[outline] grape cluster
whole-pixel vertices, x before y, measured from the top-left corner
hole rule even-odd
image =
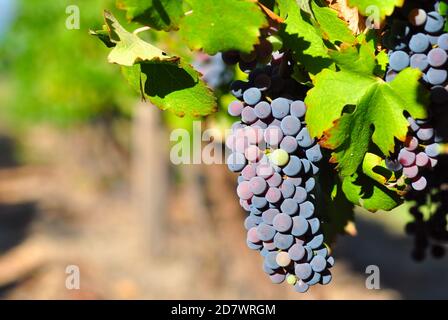
[[[440,258],[444,256],[445,252],[445,248],[448,243],[447,216],[448,212],[448,157],[442,154],[439,158],[438,170],[429,173],[428,186],[431,191],[428,193],[411,192],[406,195],[406,199],[413,202],[410,212],[414,220],[406,225],[406,233],[410,235],[414,236],[414,248],[412,254],[413,260],[420,261],[425,258],[425,253],[429,248],[431,255],[435,258]]]
[[[447,219],[448,209],[448,176],[446,171],[448,164],[446,157],[440,153],[441,149],[440,143],[446,141],[448,134],[446,123],[447,116],[448,90],[448,35],[445,31],[447,1],[421,0],[419,1],[407,1],[404,7],[397,10],[389,21],[389,27],[385,34],[384,41],[384,46],[389,49],[389,67],[386,77],[386,81],[392,81],[399,72],[408,66],[420,69],[423,73],[422,83],[431,91],[430,119],[416,120],[409,118],[410,128],[407,139],[395,157],[386,161],[387,166],[392,170],[401,172],[408,180],[412,188],[404,197],[412,204],[410,212],[414,220],[406,226],[406,232],[414,237],[414,249],[411,256],[418,261],[423,260],[426,251],[429,247],[433,257],[439,258],[443,256],[445,251],[445,246],[448,241]]]
[[[438,162],[437,158],[440,152],[440,145],[434,141],[434,129],[425,121],[415,120],[410,117],[408,119],[410,126],[409,132],[404,143],[403,144],[396,157],[386,159],[386,164],[389,170],[402,173],[403,177],[408,181],[413,190],[418,191],[422,191],[426,189],[428,182],[423,173],[429,169],[434,168]]]
[[[269,276],[273,283],[278,284],[285,281],[293,286],[297,292],[306,292],[312,285],[330,283],[332,276],[329,270],[334,264],[334,259],[330,255],[320,228],[321,222],[315,212],[315,199],[316,176],[319,171],[317,164],[322,158],[320,146],[310,136],[304,120],[306,107],[302,100],[293,99],[291,95],[298,94],[295,89],[288,91],[287,81],[283,81],[282,89],[272,80],[279,77],[281,63],[275,64],[251,71],[248,82],[238,81],[232,85],[232,93],[239,99],[230,104],[228,110],[230,115],[242,118],[232,126],[232,134],[226,139],[226,145],[233,151],[227,161],[229,169],[234,172],[240,172],[237,190],[241,205],[249,214],[244,223],[247,230],[247,244],[250,249],[258,250],[264,258],[263,269]]]
[[[387,81],[392,81],[400,71],[408,67],[420,69],[424,73],[422,81],[431,91],[432,102],[436,105],[442,105],[448,103],[448,71],[447,67],[448,63],[448,33],[444,32],[445,28],[445,18],[440,11],[441,11],[440,1],[408,1],[404,8],[397,11],[390,22],[388,30],[385,32],[383,44],[389,51],[389,67],[386,76]]]

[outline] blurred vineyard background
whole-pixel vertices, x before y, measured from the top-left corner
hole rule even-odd
[[[90,27],[101,27],[102,8],[110,8],[124,22],[124,15],[116,10],[113,0],[44,1],[40,0],[0,0],[0,296],[5,299],[263,299],[332,299],[447,298],[448,276],[448,258],[437,261],[429,256],[422,264],[411,261],[412,239],[404,236],[403,227],[409,219],[406,208],[402,207],[389,214],[357,213],[357,236],[339,238],[334,248],[336,263],[332,285],[316,288],[301,297],[286,286],[274,286],[262,272],[260,255],[246,248],[243,224],[244,214],[239,206],[235,192],[235,177],[222,165],[172,166],[169,161],[169,134],[172,129],[180,127],[191,130],[191,119],[179,119],[141,102],[121,77],[119,68],[106,62],[107,50],[87,33]],[[148,37],[170,52],[186,54],[187,50],[172,33],[159,37],[147,32]],[[70,30],[65,27],[66,6],[78,4],[81,14],[81,30]],[[381,290],[367,290],[365,268],[373,263],[381,269]],[[67,265],[78,265],[81,272],[81,290],[67,290],[65,286]],[[231,121],[221,111],[204,122],[210,127],[225,128]],[[223,106],[229,98],[224,94],[218,98]],[[206,57],[191,57],[192,63]]]

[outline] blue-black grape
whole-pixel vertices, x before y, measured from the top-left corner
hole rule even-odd
[[[316,198],[315,191],[317,183],[315,176],[319,172],[318,163],[323,157],[319,144],[309,133],[305,123],[306,106],[301,99],[291,99],[297,92],[281,95],[282,90],[296,89],[301,87],[294,80],[281,78],[273,74],[274,66],[267,66],[270,68],[253,70],[249,75],[249,82],[237,82],[232,87],[232,91],[238,100],[229,106],[229,115],[240,117],[240,121],[232,126],[232,135],[226,139],[226,146],[232,150],[235,161],[228,163],[230,170],[242,173],[238,179],[237,193],[241,205],[249,214],[244,223],[247,232],[247,244],[250,249],[259,251],[264,260],[263,269],[269,276],[273,283],[281,283],[285,280],[299,292],[306,292],[310,286],[322,283],[322,274],[313,270],[311,263],[316,264],[314,268],[320,270],[322,259],[326,263],[322,271],[329,275],[327,260],[330,256],[325,246],[319,218],[314,205]],[[241,59],[249,61],[251,56],[240,57],[240,67],[245,65]],[[314,255],[322,257],[317,259],[313,260]]]

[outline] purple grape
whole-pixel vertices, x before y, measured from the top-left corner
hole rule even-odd
[[[307,108],[306,107],[305,103],[302,101],[295,101],[291,103],[290,107],[290,111],[291,115],[298,118],[302,118],[305,116]]]
[[[252,243],[259,243],[260,241],[257,231],[257,228],[255,227],[253,227],[249,229],[247,235],[247,240],[251,242]]]
[[[280,127],[275,126],[271,126],[267,128],[264,133],[264,138],[267,143],[272,146],[278,146],[282,140],[284,136],[282,131]]]
[[[428,156],[433,158],[437,157],[440,153],[440,147],[438,143],[435,143],[425,146],[425,152]]]
[[[425,34],[421,33],[417,33],[411,37],[409,44],[409,47],[413,52],[418,53],[422,53],[426,51],[430,46],[430,43],[428,38]],[[400,54],[400,58],[402,57],[403,61],[407,59],[404,57],[405,56]],[[395,71],[400,71],[405,68],[398,70],[396,68],[392,67]]]
[[[253,196],[251,200],[253,205],[258,209],[262,209],[266,207],[268,204],[268,203],[265,197],[263,197]]]
[[[293,222],[292,232],[291,230],[291,232],[294,236],[299,237],[303,235],[308,231],[309,227],[308,223],[306,219],[300,216],[296,216],[292,218]]]
[[[307,159],[314,163],[319,162],[322,158],[323,156],[321,152],[321,149],[318,143],[316,145],[307,150],[306,151],[306,155]]]
[[[312,277],[311,279],[306,281],[306,284],[310,286],[314,285],[318,283],[319,283],[319,280],[320,282],[322,277],[320,273],[316,272],[314,272]]]
[[[308,263],[300,263],[295,265],[295,273],[300,279],[305,280],[311,277],[311,276],[313,272],[311,265]]]
[[[276,284],[280,284],[285,281],[286,275],[283,273],[275,272],[275,273],[269,276],[272,282],[272,283]]]
[[[260,217],[251,215],[245,219],[244,225],[247,231],[248,230],[256,227],[261,223],[262,219]]]
[[[244,102],[248,104],[253,106],[257,104],[260,100],[262,96],[262,95],[261,91],[257,88],[253,88],[255,87],[247,89],[244,93],[243,96],[243,98]]]
[[[234,101],[228,105],[228,113],[232,116],[237,117],[241,116],[242,111],[244,107],[244,105],[239,101]]]
[[[256,122],[257,118],[257,116],[256,116],[253,108],[248,106],[242,110],[241,117],[242,121],[247,124],[251,124],[255,122]]]
[[[417,133],[417,137],[422,141],[427,141],[431,140],[434,136],[434,129],[430,127],[426,128],[421,128]]]
[[[284,174],[288,175],[289,176],[295,176],[299,174],[302,168],[302,163],[300,159],[296,156],[291,156],[289,161],[288,163],[283,169]]]
[[[281,192],[278,188],[272,187],[270,187],[266,193],[265,198],[266,196],[266,200],[270,203],[277,203],[281,200],[282,196]]]
[[[403,174],[407,177],[411,179],[415,178],[417,177],[419,173],[419,169],[418,166],[414,165],[412,166],[403,168]]]
[[[284,98],[278,98],[274,100],[271,102],[272,114],[276,119],[282,119],[288,115],[289,114],[290,104],[288,100]]]
[[[293,198],[296,202],[300,204],[304,202],[308,197],[308,194],[306,190],[302,187],[296,187],[296,190],[294,194]]]
[[[282,203],[280,208],[282,212],[291,216],[297,213],[298,209],[299,211],[299,206],[295,200],[291,199],[285,199]]]
[[[419,167],[424,167],[428,165],[429,163],[429,156],[424,152],[419,152],[416,156],[416,165]]]
[[[311,241],[308,242],[307,245],[308,246],[312,249],[316,249],[322,245],[323,243],[324,238],[322,234],[321,234],[314,236]]]
[[[442,84],[447,80],[447,76],[448,76],[447,70],[436,69],[434,68],[430,68],[426,74],[427,80],[431,85],[438,85]]]
[[[260,195],[265,192],[268,186],[266,180],[261,177],[257,176],[258,177],[253,177],[249,182],[249,187],[251,192],[255,195]]]
[[[280,233],[279,232],[275,234],[274,239],[274,243],[278,249],[283,250],[287,250],[292,246],[294,242],[294,238],[293,236],[289,234],[286,234]]]
[[[315,141],[311,137],[307,128],[305,127],[299,132],[296,138],[298,143],[300,147],[304,148],[308,148],[312,146]]]
[[[276,215],[273,220],[273,228],[279,232],[286,232],[292,228],[293,221],[289,215],[284,213],[283,213]],[[275,238],[274,241],[275,243]]]
[[[283,180],[281,175],[277,173],[274,173],[270,178],[266,180],[269,186],[272,187],[278,187],[282,184]]]
[[[266,119],[270,117],[271,113],[271,107],[269,103],[265,101],[262,101],[258,103],[254,108],[255,115],[260,119]]]
[[[447,61],[448,57],[447,53],[442,49],[440,48],[435,48],[430,50],[427,57],[428,57],[428,63],[433,67],[440,67],[444,65]]]
[[[246,160],[245,155],[237,152],[230,155],[227,160],[227,164],[229,169],[234,172],[241,172],[244,168],[246,164]]]
[[[415,54],[411,56],[410,61],[410,66],[413,68],[420,69],[421,71],[425,71],[429,66],[428,57],[424,54]]]
[[[408,17],[411,24],[415,26],[423,26],[426,22],[427,18],[427,14],[426,13],[423,9],[415,8],[410,13]]]
[[[413,189],[417,191],[421,191],[425,189],[427,185],[427,181],[425,177],[422,176],[413,181],[411,185]]]
[[[389,61],[390,66],[393,70],[398,72],[404,69],[409,66],[410,60],[409,56],[406,52],[402,51],[396,51],[391,54]]]
[[[310,192],[315,188],[316,182],[315,178],[311,177],[305,182],[305,188],[307,192]]]
[[[295,291],[299,293],[304,293],[308,291],[309,289],[309,285],[304,282],[305,281],[299,280],[294,286]]]
[[[280,187],[280,188],[283,198],[286,199],[284,202],[293,196],[295,192],[295,186],[292,181],[291,182],[288,178],[286,181],[285,179]]]
[[[279,268],[278,263],[277,265],[276,258],[278,253],[276,252],[271,252],[267,254],[264,261],[265,265],[269,268],[275,270]]]
[[[298,261],[302,259],[305,255],[305,250],[303,246],[298,244],[295,244],[289,248],[288,253],[291,259],[291,260]]]
[[[415,153],[409,151],[405,149],[403,149],[399,152],[398,159],[399,163],[406,167],[412,166],[415,162],[416,157]]]
[[[276,215],[280,214],[279,210],[275,209],[269,209],[264,212],[263,211],[262,218],[263,222],[269,225],[273,225],[273,219],[274,219]]]
[[[433,11],[428,13],[427,14],[427,19],[424,28],[425,31],[431,33],[435,33],[439,32],[443,29],[445,21],[444,22],[444,17],[439,14],[438,12]]]
[[[327,262],[325,258],[319,255],[315,255],[317,256],[314,256],[310,263],[311,266],[313,271],[316,272],[321,272],[325,270],[327,265]]]
[[[448,33],[445,33],[438,37],[437,42],[438,46],[442,49],[446,51],[448,51]]]
[[[291,136],[285,136],[281,142],[280,144],[280,148],[284,150],[288,153],[291,154],[295,153],[298,148],[298,144],[296,138],[295,138]]]
[[[320,222],[318,218],[311,218],[313,219],[309,219],[308,222],[310,226],[311,233],[314,235],[315,234],[319,231],[320,227]]]
[[[275,229],[271,226],[264,223],[260,223],[256,229],[256,233],[258,238],[262,241],[268,241],[273,240],[274,237],[276,233]]]
[[[301,124],[300,120],[296,117],[292,116],[287,116],[281,120],[281,128],[284,134],[290,136],[295,135],[299,132],[301,128]]]

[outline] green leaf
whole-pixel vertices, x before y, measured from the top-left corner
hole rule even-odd
[[[400,7],[404,4],[404,0],[348,0],[349,6],[353,7],[357,7],[362,15],[367,16],[371,15],[374,12],[378,12],[380,20],[384,20],[386,16],[390,16],[393,12],[396,6]]]
[[[352,44],[355,42],[355,37],[351,31],[348,27],[347,23],[338,17],[338,13],[334,10],[328,7],[322,7],[318,5],[312,0],[311,5],[314,16],[317,21],[322,32],[324,38],[334,43],[334,42],[338,41],[347,43]]]
[[[367,152],[365,156],[362,165],[362,170],[365,175],[379,183],[385,185],[392,175],[391,171],[386,168],[384,159],[375,154]]]
[[[395,192],[388,189],[384,186],[376,182],[362,174],[355,173],[354,175],[345,177],[342,184],[342,189],[349,200],[355,204],[363,207],[370,211],[374,212],[380,210],[390,211],[403,202]]]
[[[260,29],[268,26],[266,17],[256,2],[249,0],[190,0],[189,2],[192,8],[192,13],[186,16],[182,21],[180,27],[181,33],[192,50],[203,50],[207,53],[212,55],[221,51],[225,51],[233,49],[245,52],[251,52],[255,45],[259,43]]]
[[[126,66],[132,66],[137,63],[150,61],[153,62],[157,61],[176,62],[180,59],[177,57],[169,56],[164,52],[158,48],[142,40],[136,35],[125,30],[111,13],[105,10],[104,14],[105,20],[109,33],[110,42],[115,44],[108,58],[108,62]]]
[[[419,82],[421,74],[419,70],[409,68],[402,71],[391,83],[387,83],[371,74],[367,73],[376,65],[369,60],[375,61],[375,56],[371,57],[367,55],[363,58],[355,59],[352,66],[346,64],[353,52],[347,50],[347,57],[343,54],[336,59],[340,65],[341,71],[337,72],[327,69],[316,76],[313,80],[315,87],[309,91],[305,101],[308,107],[306,119],[311,135],[321,139],[321,145],[334,151],[332,161],[338,163],[338,168],[343,176],[350,176],[356,172],[370,146],[371,141],[377,145],[383,154],[387,156],[394,150],[395,138],[404,141],[408,128],[408,123],[403,113],[405,111],[415,118],[421,119],[427,116],[425,107],[429,101],[428,93]]]
[[[168,31],[177,29],[180,21],[184,14],[183,5],[183,1],[177,0],[117,0],[117,8],[127,11],[127,17],[130,21],[137,22],[155,29]]]
[[[321,34],[319,28],[312,24],[311,16],[300,8],[295,0],[284,0],[281,13],[282,16],[287,15],[285,22],[286,27],[282,30],[280,34],[284,41],[285,47],[291,48],[296,61],[304,66],[308,72],[315,74],[319,73],[322,69],[330,67],[332,64],[328,51]]]
[[[109,32],[110,31],[102,29],[104,30],[90,30],[89,33],[90,35],[98,37],[106,46],[106,47],[111,48],[115,47],[116,45],[115,43],[111,41]]]
[[[182,63],[178,65],[167,63],[142,63],[131,67],[123,68],[123,73],[133,88],[140,92],[144,98],[148,98],[152,103],[161,109],[170,111],[179,116],[188,116],[197,117],[209,115],[217,110],[217,104],[216,99],[211,91],[201,79],[199,73],[193,69],[190,65]]]

